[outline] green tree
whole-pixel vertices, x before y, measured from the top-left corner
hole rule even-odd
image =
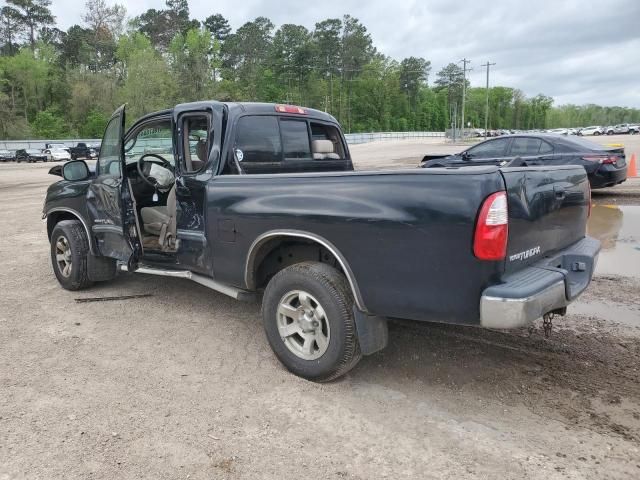
[[[149,39],[140,33],[134,33],[120,39],[117,52],[117,57],[122,64],[122,70],[125,74],[123,83],[119,91],[120,102],[128,104],[128,118],[134,119],[145,114],[165,108],[170,105],[174,95],[174,86],[171,80],[167,63],[159,52],[153,48]]]
[[[252,22],[247,22],[238,29],[235,34],[230,35],[222,46],[223,64],[223,76],[237,83],[244,99],[251,100],[259,100],[257,93],[263,70],[268,66],[269,55],[271,51],[273,24],[270,20],[264,17],[258,17]]]
[[[199,22],[196,20],[190,20],[189,13],[189,9],[187,0],[167,0],[166,3],[167,8],[162,10],[150,9],[133,20],[134,25],[136,25],[140,32],[148,36],[154,46],[162,51],[166,51],[174,37],[178,34],[185,34],[188,30],[199,27]]]
[[[417,106],[418,94],[427,81],[428,75],[431,69],[431,62],[422,58],[410,57],[402,60],[400,64],[400,88],[409,98],[415,110]]]
[[[435,87],[437,91],[445,90],[450,104],[461,101],[462,97],[462,88],[464,80],[464,73],[462,68],[454,63],[450,63],[439,71],[436,75]]]
[[[219,14],[215,14],[206,18],[203,24],[206,29],[212,34],[213,38],[222,43],[227,39],[230,34],[232,30],[227,19],[223,15]]]
[[[48,139],[59,139],[68,137],[71,133],[63,115],[54,109],[47,109],[37,113],[33,122],[32,123],[32,131],[37,138]]]
[[[35,50],[36,38],[36,33],[40,27],[52,25],[55,23],[55,19],[50,10],[51,0],[7,0],[7,5],[13,7],[15,19],[20,27],[26,32],[32,52]]]
[[[4,55],[12,55],[16,53],[18,49],[18,45],[17,41],[21,32],[20,13],[13,7],[9,6],[5,6],[0,9],[0,30],[1,52]]]
[[[94,109],[90,111],[86,118],[86,120],[79,131],[80,136],[84,138],[101,138],[103,135],[107,124],[110,117],[103,113]]]
[[[212,52],[215,47],[211,34],[207,29],[190,29],[185,35],[178,34],[171,43],[169,49],[171,67],[175,82],[179,84],[177,102],[185,102],[199,100],[209,97],[212,92],[213,72],[211,63],[212,59]]]
[[[270,66],[279,80],[279,84],[286,98],[284,100],[288,103],[307,103],[307,84],[312,72],[311,67],[313,60],[313,46],[310,33],[303,25],[285,24],[278,29],[273,37]]]

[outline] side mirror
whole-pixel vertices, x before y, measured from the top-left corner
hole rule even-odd
[[[464,161],[468,161],[472,158],[472,154],[471,154],[466,151],[464,152],[463,152],[461,156]]]
[[[48,173],[52,175],[57,176],[63,177],[62,170],[62,166],[60,165],[56,165],[50,169]]]
[[[63,165],[62,170],[62,175],[65,180],[70,181],[80,181],[88,179],[90,176],[90,172],[88,166],[84,160],[77,160],[75,161],[70,161]]]

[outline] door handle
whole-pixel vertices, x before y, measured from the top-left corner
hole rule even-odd
[[[566,193],[564,188],[560,186],[557,185],[553,187],[553,188],[555,195],[556,198],[560,199],[564,199]]]

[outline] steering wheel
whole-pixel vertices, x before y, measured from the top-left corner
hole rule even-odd
[[[150,176],[150,170],[151,168],[150,163],[154,163],[159,165],[171,171],[173,170],[171,163],[161,156],[152,152],[147,154],[143,154],[139,159],[137,163],[137,169],[139,174],[143,181],[155,189],[158,185],[157,181],[154,177]],[[144,160],[148,157],[151,157],[156,160]]]

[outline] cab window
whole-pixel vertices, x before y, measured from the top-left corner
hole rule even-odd
[[[312,160],[311,148],[307,125],[307,121],[283,119],[280,122],[280,127],[285,161],[290,159],[297,160],[305,159]]]
[[[282,161],[282,148],[278,120],[276,116],[245,116],[238,121],[236,133],[235,149],[238,160],[243,163],[273,163]]]
[[[184,154],[182,160],[182,171],[187,174],[200,172],[205,168],[209,155],[209,120],[207,115],[191,115],[183,118],[183,148]]]

